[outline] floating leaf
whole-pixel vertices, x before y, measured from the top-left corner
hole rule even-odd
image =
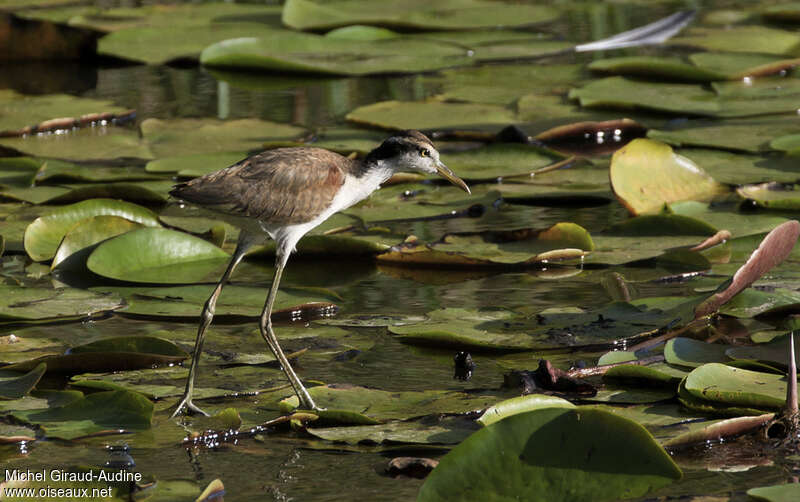
[[[785,377],[781,375],[770,374],[740,369],[717,363],[709,363],[693,370],[687,377],[685,381],[685,389],[691,394],[698,398],[735,406],[768,409],[776,409],[785,405],[786,387]]]
[[[346,119],[357,124],[394,130],[414,128],[421,129],[471,129],[497,131],[516,121],[513,112],[507,108],[495,105],[471,103],[452,103],[435,101],[417,102],[385,101],[359,107],[347,114]]]
[[[787,210],[792,211],[800,208],[800,191],[795,191],[797,186],[771,182],[754,185],[739,186],[736,190],[739,195],[747,199],[753,200],[758,205],[762,207],[779,210]]]
[[[51,270],[59,266],[63,269],[82,267],[88,255],[89,248],[107,239],[143,227],[140,224],[119,216],[101,215],[80,220],[67,232],[57,250],[52,262]]]
[[[52,212],[36,219],[27,227],[24,238],[25,250],[35,261],[43,261],[54,257],[58,247],[66,233],[78,222],[84,219],[102,215],[118,216],[146,226],[156,227],[160,225],[155,214],[146,208],[122,201],[102,199],[95,199],[76,203],[71,205],[59,208]]]
[[[328,412],[339,411],[355,411],[373,420],[406,419],[436,413],[462,413],[482,409],[497,400],[497,396],[479,393],[471,394],[454,391],[432,390],[424,391],[390,392],[382,390],[346,385],[310,387],[309,392],[315,401],[328,408]],[[282,412],[288,412],[298,407],[298,398],[293,396],[280,402]]]
[[[630,56],[596,60],[588,65],[589,69],[596,72],[618,75],[634,76],[656,80],[669,80],[703,82],[708,82],[727,79],[727,75],[695,66],[677,58],[665,58],[641,56]]]
[[[443,68],[474,63],[462,48],[429,40],[405,37],[384,39],[373,41],[360,41],[287,31],[276,31],[247,37],[234,38],[213,44],[203,50],[200,60],[203,65],[219,69],[256,69],[260,70],[331,75],[354,75],[410,73],[432,71]]]
[[[221,169],[229,166],[247,157],[246,152],[228,152],[214,153],[192,154],[161,158],[148,162],[145,168],[147,172],[162,173],[177,173],[178,176],[185,177],[198,177]]]
[[[476,421],[484,426],[488,426],[505,418],[514,415],[544,408],[552,407],[575,408],[575,405],[564,399],[554,396],[549,396],[541,394],[528,394],[530,395],[521,396],[502,401],[488,408]]]
[[[434,424],[427,424],[424,420],[416,421],[392,421],[384,424],[366,425],[353,425],[346,427],[308,427],[307,432],[313,436],[329,441],[342,442],[350,444],[362,444],[366,443],[383,444],[458,444],[476,430],[477,426],[470,420],[457,417],[440,419]]]
[[[800,125],[795,117],[757,117],[757,118],[723,121],[690,120],[683,123],[680,128],[665,130],[651,129],[647,132],[649,138],[667,143],[676,146],[697,146],[723,149],[738,152],[751,152],[756,153],[774,150],[770,145],[771,140],[779,136],[800,133]]]
[[[23,375],[15,375],[10,371],[5,368],[0,369],[0,398],[5,399],[18,399],[28,394],[37,384],[46,371],[46,364],[42,363]]]
[[[141,133],[156,157],[167,157],[240,151],[259,149],[265,140],[294,139],[303,133],[304,129],[286,124],[255,119],[222,120],[210,119],[171,119],[167,120],[148,118],[140,124]]]
[[[639,108],[653,111],[686,114],[698,116],[713,116],[720,112],[720,104],[716,99],[716,95],[712,92],[708,91],[697,85],[672,83],[655,83],[635,81],[620,77],[609,77],[604,79],[594,80],[580,88],[572,89],[569,94],[569,99],[578,99],[582,107],[597,108],[611,108],[634,109]],[[662,99],[664,95],[670,95],[670,100]]]
[[[52,289],[48,288],[27,287],[23,288],[16,286],[0,285],[0,321],[26,321],[78,319],[88,317],[99,313],[112,311],[123,307],[120,298],[114,294],[101,293],[69,288]]]
[[[125,298],[126,305],[122,312],[128,314],[148,316],[161,316],[194,319],[200,315],[205,302],[213,290],[214,285],[199,285],[150,288],[131,288],[103,287],[102,290],[119,294]],[[267,293],[267,287],[254,287],[227,285],[222,291],[217,303],[215,316],[243,316],[254,318],[260,315]],[[317,308],[324,312],[335,311],[336,306],[329,303],[340,298],[333,292],[321,289],[302,290],[285,288],[279,291],[276,298],[273,315],[304,308]]]
[[[664,204],[684,200],[708,200],[716,195],[727,191],[725,187],[715,181],[688,158],[675,154],[671,147],[662,143],[646,139],[636,139],[613,154],[610,170],[611,184],[615,194],[630,212],[635,215],[660,211]]]
[[[644,428],[634,422],[598,409],[582,409],[546,408],[509,417],[476,432],[441,459],[440,463],[428,477],[419,494],[418,500],[509,499],[523,496],[530,500],[611,500],[640,497],[649,491],[666,485],[681,477],[681,471]]]
[[[759,501],[772,502],[792,502],[797,500],[800,495],[800,484],[796,483],[789,483],[785,484],[747,489],[747,495]]]
[[[124,234],[102,243],[92,252],[87,261],[87,266],[92,272],[105,277],[133,282],[158,283],[184,283],[193,282],[207,277],[209,273],[218,269],[221,262],[228,258],[228,254],[218,247],[206,241],[182,232],[160,228],[142,228]]]
[[[731,347],[726,350],[726,355],[731,358],[737,360],[754,360],[763,362],[776,363],[781,366],[784,370],[788,369],[790,356],[789,343],[791,334],[777,337],[768,343],[751,346]],[[796,364],[800,364],[800,352],[795,353]]]
[[[693,28],[681,35],[672,39],[670,44],[689,45],[711,51],[742,52],[781,55],[793,55],[800,44],[800,36],[793,32],[761,26],[726,26],[722,28]]]
[[[557,17],[558,11],[550,7],[537,5],[505,5],[479,0],[446,0],[433,4],[420,0],[413,0],[409,2],[393,2],[377,5],[367,1],[353,0],[326,1],[302,0],[288,0],[284,6],[282,20],[289,27],[301,30],[325,30],[353,24],[365,24],[392,27],[435,30],[440,29],[461,29],[494,28],[498,26],[518,27],[551,21]]]
[[[668,341],[664,349],[664,354],[667,362],[675,365],[695,368],[711,362],[724,362],[728,360],[725,354],[730,347],[729,345],[709,343],[688,338],[678,337]]]
[[[42,410],[15,411],[11,414],[19,420],[42,426],[47,436],[53,438],[71,439],[93,433],[103,431],[141,430],[150,428],[153,406],[151,402],[140,394],[122,390],[95,393],[61,407]]]
[[[578,225],[571,223],[559,223],[545,230],[523,229],[512,231],[475,234],[451,234],[434,243],[424,244],[411,240],[393,247],[377,256],[378,261],[419,264],[447,264],[453,266],[519,266],[581,258],[595,247],[588,232]]]

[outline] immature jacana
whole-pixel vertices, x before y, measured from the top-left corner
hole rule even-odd
[[[192,394],[206,329],[212,321],[218,296],[237,265],[251,246],[264,242],[268,236],[276,241],[276,260],[274,276],[260,319],[259,331],[281,366],[299,399],[301,407],[312,410],[319,410],[282,351],[272,328],[271,314],[282,273],[289,256],[302,236],[334,214],[366,198],[399,170],[413,170],[429,174],[436,173],[469,193],[469,187],[439,160],[439,154],[428,137],[418,131],[411,130],[392,135],[363,159],[355,160],[324,149],[311,147],[281,148],[262,152],[221,170],[175,186],[170,193],[174,197],[212,211],[219,217],[241,229],[237,245],[229,264],[203,308],[184,394],[172,416],[178,415],[184,407],[201,414],[206,414],[192,402]]]

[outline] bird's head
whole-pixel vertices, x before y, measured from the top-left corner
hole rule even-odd
[[[412,170],[427,174],[438,174],[466,192],[470,194],[470,189],[463,180],[456,176],[440,159],[439,153],[433,145],[430,139],[421,132],[414,130],[408,130],[396,134],[388,138],[377,148],[368,155],[367,162],[382,162],[392,167],[395,171],[406,170]]]

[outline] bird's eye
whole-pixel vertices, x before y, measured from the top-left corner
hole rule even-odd
[[[419,152],[421,157],[426,157],[430,156],[430,150],[426,149],[420,149],[420,151]]]

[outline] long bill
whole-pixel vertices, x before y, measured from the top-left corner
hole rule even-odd
[[[436,167],[438,174],[449,181],[456,186],[462,189],[469,194],[471,194],[470,190],[466,183],[460,178],[455,175],[445,164],[438,160]]]

